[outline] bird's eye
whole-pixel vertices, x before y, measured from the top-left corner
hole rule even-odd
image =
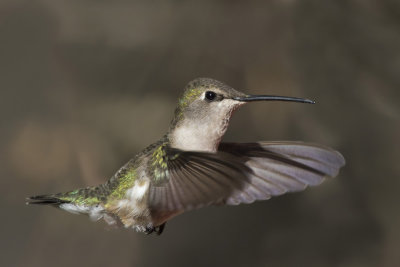
[[[205,98],[210,101],[213,101],[216,97],[217,96],[215,92],[209,91],[208,90],[205,94]]]

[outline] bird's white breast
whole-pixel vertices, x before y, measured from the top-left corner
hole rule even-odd
[[[133,187],[127,191],[127,195],[130,199],[131,201],[135,201],[139,202],[143,200],[144,196],[145,196],[149,189],[150,181],[146,180],[141,180],[143,181],[136,181]]]
[[[136,180],[132,188],[128,189],[125,194],[126,198],[118,201],[116,208],[117,212],[123,220],[122,220],[125,227],[131,227],[143,232],[147,225],[151,225],[151,219],[150,212],[148,206],[147,200],[150,184],[150,179],[142,177],[144,178]]]

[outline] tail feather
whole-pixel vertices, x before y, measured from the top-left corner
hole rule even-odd
[[[104,201],[107,192],[104,189],[102,185],[97,187],[91,187],[83,188],[71,191],[64,193],[60,193],[43,195],[33,196],[26,199],[27,200],[26,204],[38,204],[59,206],[63,204],[71,203],[71,204],[83,206],[93,206],[98,204]]]
[[[68,212],[76,214],[87,214],[90,218],[94,220],[98,220],[104,216],[104,210],[101,204],[104,197],[105,192],[102,188],[98,187],[90,187],[86,188],[83,188],[64,193],[51,194],[45,195],[32,196],[27,198],[26,204],[31,205],[47,205],[59,208]]]
[[[59,198],[57,195],[39,195],[37,196],[32,196],[27,198],[26,200],[26,204],[29,205],[33,204],[36,205],[36,204],[41,205],[51,205],[58,206],[64,203],[70,203],[71,201]]]

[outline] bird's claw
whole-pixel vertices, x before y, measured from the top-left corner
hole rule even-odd
[[[161,234],[163,231],[165,227],[166,222],[161,225],[156,227],[152,226],[146,226],[145,231],[144,231],[146,235],[152,234],[154,231],[157,235],[161,235]]]

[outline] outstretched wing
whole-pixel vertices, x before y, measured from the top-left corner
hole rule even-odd
[[[257,200],[264,200],[268,199],[272,196],[277,196],[288,192],[292,192],[304,190],[308,186],[320,185],[327,177],[334,177],[338,174],[339,170],[345,163],[343,156],[338,152],[327,147],[319,145],[300,142],[293,142],[279,141],[277,142],[241,143],[221,143],[219,150],[224,152],[229,153],[241,158],[243,162],[251,171],[247,172],[248,186],[239,191],[234,192],[223,201],[227,204],[235,205],[242,203],[251,203]]]
[[[262,142],[258,143],[221,143],[218,153],[190,152],[164,147],[160,157],[153,158],[153,173],[155,178],[150,189],[149,202],[152,211],[184,211],[202,207],[207,205],[220,204],[236,205],[242,203],[250,203],[256,200],[264,200],[287,192],[300,191],[308,186],[318,185],[327,177],[333,177],[337,175],[339,168],[343,166],[345,162],[343,156],[338,152],[326,147],[298,142]]]

